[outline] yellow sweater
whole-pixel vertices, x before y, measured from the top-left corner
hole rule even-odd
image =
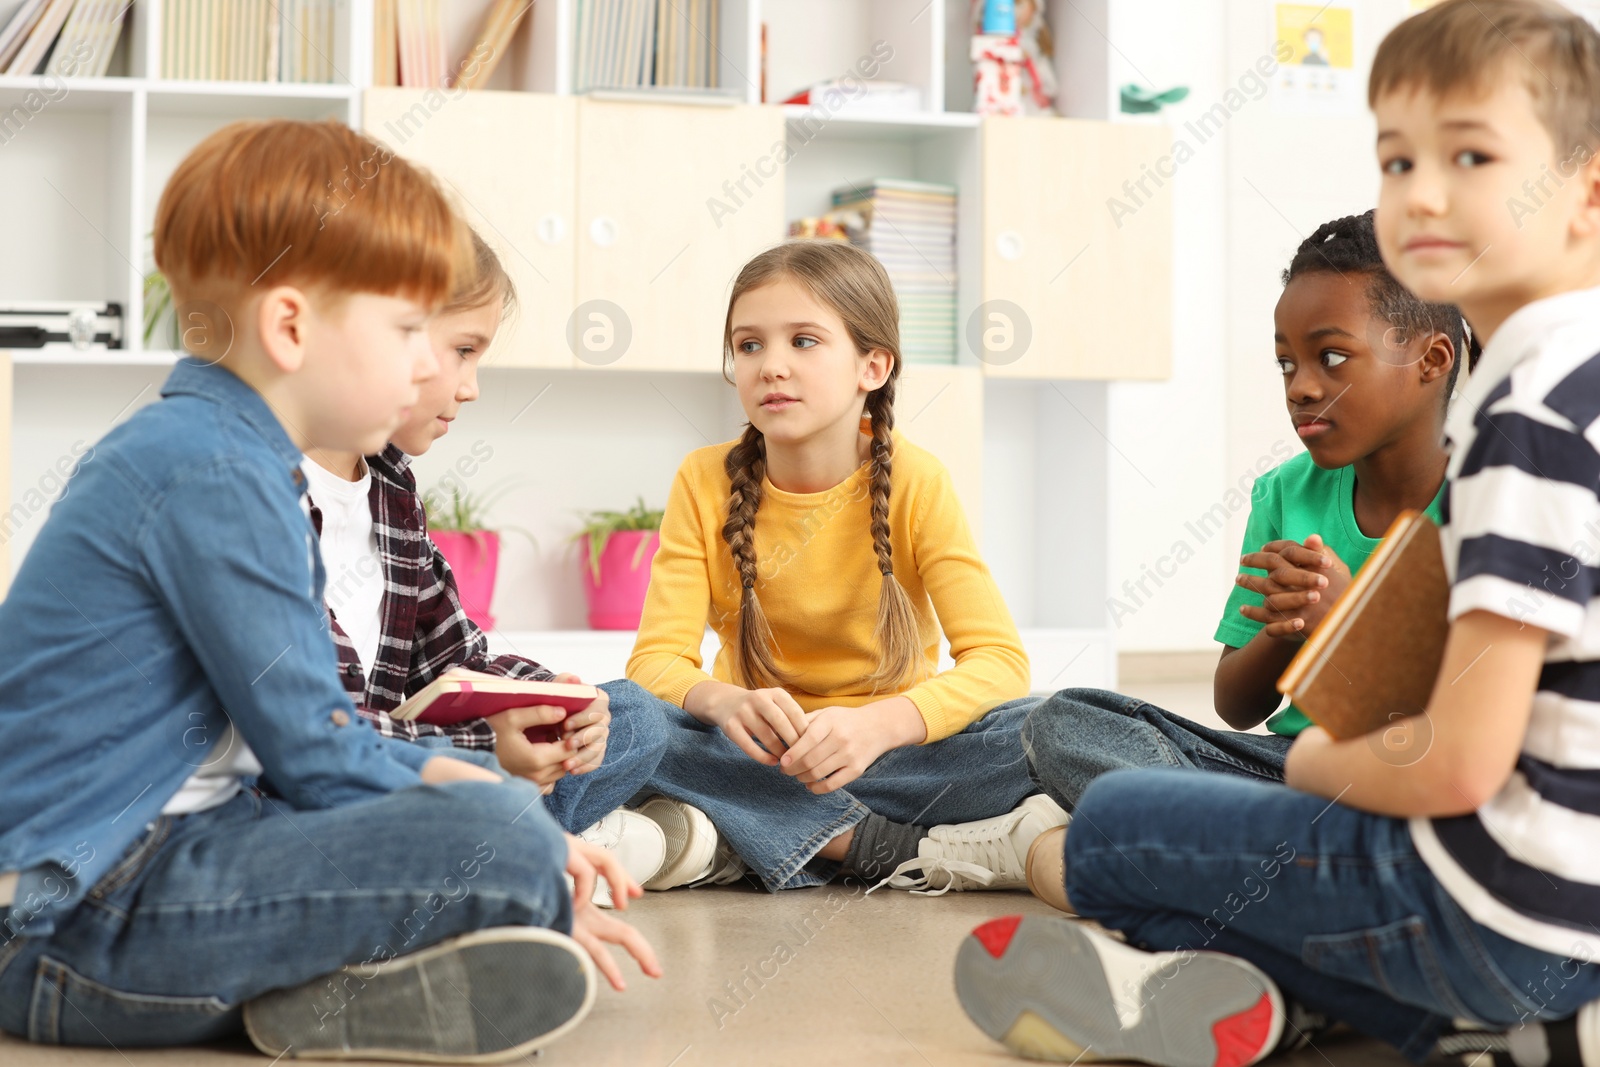
[[[928,743],[957,733],[998,704],[1027,695],[1030,681],[1028,661],[1007,607],[975,545],[946,469],[938,460],[896,433],[890,503],[893,568],[916,610],[924,649],[923,680],[905,692],[926,720]],[[870,534],[869,465],[863,465],[835,488],[816,494],[787,493],[766,482],[754,529],[759,578],[756,588],[772,628],[780,669],[801,682],[792,694],[806,712],[832,705],[857,706],[895,694],[872,693],[865,681],[879,662],[873,636],[881,578]],[[660,698],[681,705],[692,686],[709,679],[733,683],[741,584],[730,551],[721,536],[731,484],[722,466],[732,442],[693,451],[679,469],[669,496],[638,638],[627,668],[628,677]],[[723,643],[710,675],[701,669],[701,637],[708,621]],[[950,644],[955,667],[937,676],[940,625]]]

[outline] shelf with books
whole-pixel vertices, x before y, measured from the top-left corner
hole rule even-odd
[[[779,107],[735,121],[736,108],[657,105],[693,137],[671,137],[639,120],[583,122],[559,137],[509,111],[571,109],[571,115],[647,106],[571,93],[576,0],[538,0],[509,39],[485,87],[506,92],[437,91],[423,131],[406,125],[407,148],[430,143],[469,172],[434,165],[469,200],[476,221],[498,234],[525,300],[484,374],[484,398],[454,434],[418,463],[430,484],[480,447],[494,449],[502,478],[523,470],[518,456],[584,455],[585,463],[537,466],[537,495],[507,520],[534,529],[549,558],[536,564],[508,549],[504,618],[513,630],[581,626],[581,589],[564,556],[563,517],[645,493],[656,504],[686,451],[734,436],[740,419],[732,393],[715,375],[725,286],[749,249],[726,241],[731,230],[759,229],[761,241],[781,240],[786,221],[825,210],[841,184],[887,177],[957,186],[957,324],[963,327],[983,296],[986,209],[995,192],[984,184],[985,119],[951,107],[950,79],[970,80],[970,63],[934,62],[966,43],[950,38],[968,0],[718,0],[718,81],[748,104],[760,101],[761,27],[766,22],[770,101],[798,83],[840,77],[881,39],[895,54],[875,75],[919,85],[919,109],[902,113],[833,112],[819,128],[807,107]],[[345,0],[335,83],[208,81],[162,78],[161,0],[135,0],[111,77],[68,80],[65,93],[9,134],[0,115],[0,194],[26,205],[9,236],[30,254],[0,264],[0,294],[17,299],[101,299],[123,303],[128,348],[122,352],[19,353],[0,390],[15,381],[14,423],[0,409],[0,465],[18,495],[78,439],[97,440],[125,406],[152,402],[174,357],[167,332],[143,349],[141,270],[150,267],[148,237],[160,189],[183,154],[209,132],[238,117],[331,115],[360,125],[373,72],[374,0]],[[1103,441],[1062,441],[1056,424],[1089,426],[1042,381],[995,382],[966,354],[961,365],[909,364],[900,417],[908,436],[945,457],[1038,666],[1055,654],[1034,633],[1085,634],[1051,672],[1055,684],[1109,684],[1114,674],[1078,675],[1084,664],[1109,663],[1115,635],[1105,618],[1108,524],[1084,518],[1106,514],[1109,494]],[[606,367],[573,357],[565,336],[569,317],[587,299],[615,299],[619,283],[639,329],[629,355]],[[496,0],[449,0],[440,4],[448,57],[470,57]],[[1045,218],[1072,195],[1047,167],[1013,196]],[[776,178],[743,186],[731,217],[707,208],[752,171],[769,174],[776,140],[792,149]],[[1086,416],[1104,426],[1105,382],[1056,382]],[[38,523],[16,538],[0,537],[0,589]],[[0,101],[17,102],[46,83],[38,76],[0,79]],[[616,224],[614,247],[599,245],[593,225],[602,215]],[[598,270],[636,246],[640,262]],[[1140,214],[1140,224],[1164,230],[1158,213]],[[414,101],[384,117],[401,123]],[[536,210],[548,182],[558,196]]]

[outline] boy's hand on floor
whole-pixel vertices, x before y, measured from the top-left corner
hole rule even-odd
[[[1288,540],[1270,542],[1260,550],[1241,557],[1241,566],[1267,571],[1265,575],[1240,573],[1235,580],[1238,585],[1262,595],[1262,605],[1241,605],[1240,613],[1263,625],[1266,635],[1298,643],[1309,637],[1350,582],[1350,569],[1318,535],[1311,535],[1304,544]]]
[[[572,936],[588,953],[612,987],[620,992],[626,990],[626,985],[616,961],[605,945],[613,944],[623,947],[637,962],[644,974],[653,978],[661,978],[662,970],[653,948],[639,931],[617,918],[595,907],[574,911]]]
[[[751,758],[765,765],[777,766],[783,754],[795,745],[809,728],[808,718],[790,693],[781,688],[747,690],[730,685],[716,695],[707,712],[710,721]]]
[[[568,753],[561,766],[566,772],[575,775],[588,773],[601,767],[606,752],[612,718],[609,708],[609,694],[600,689],[598,697],[583,709],[568,716],[562,726],[562,743]],[[571,684],[582,684],[577,675],[565,673],[556,676],[553,681]]]
[[[643,896],[643,888],[633,881],[615,853],[570,833],[565,835],[568,845],[567,872],[574,880],[574,910],[595,909],[592,899],[597,878],[604,878],[611,888],[614,905],[621,910],[626,910],[629,900]]]
[[[548,743],[530,741],[524,733],[529,727],[557,725],[567,718],[567,710],[549,705],[507,709],[485,719],[496,735],[496,756],[502,768],[509,774],[530,780],[545,792],[567,774],[563,764],[571,754],[564,739]]]

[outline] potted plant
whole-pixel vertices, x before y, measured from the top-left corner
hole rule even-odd
[[[430,537],[451,568],[463,607],[469,619],[485,631],[494,628],[494,618],[490,610],[500,554],[501,531],[488,529],[488,511],[505,490],[479,495],[466,492],[458,481],[450,480],[447,492],[443,484],[423,496]]]
[[[589,627],[599,630],[630,630],[638,628],[649,582],[651,563],[660,543],[659,532],[663,511],[648,509],[640,496],[635,506],[625,511],[592,511],[583,516],[583,527],[573,539],[583,547],[583,579],[589,610]]]

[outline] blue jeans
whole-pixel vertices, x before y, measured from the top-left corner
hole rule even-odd
[[[1439,884],[1413,848],[1407,821],[1369,814],[1282,786],[1183,770],[1151,769],[1110,773],[1087,789],[1066,837],[1066,890],[1077,911],[1150,950],[1212,950],[1248,959],[1272,977],[1290,998],[1394,1046],[1410,1059],[1422,1061],[1453,1016],[1507,1029],[1529,1019],[1563,1019],[1600,995],[1600,966],[1529,947],[1473,922]]]
[[[1090,783],[1108,771],[1121,768],[1187,767],[1280,782],[1291,739],[1271,734],[1257,734],[1209,728],[1135,698],[1097,689],[1064,689],[1039,702],[1024,725],[1023,737],[1033,774],[1040,787],[1067,810],[1072,812]]]
[[[242,1004],[272,989],[296,986],[351,964],[371,965],[466,932],[503,925],[530,925],[571,932],[571,900],[563,878],[567,845],[530,782],[411,787],[370,801],[324,810],[300,811],[250,790],[206,813],[159,817],[79,905],[46,937],[9,936],[1,909],[0,950],[0,1029],[44,1043],[114,1046],[187,1044],[214,1040],[240,1031]],[[328,986],[330,1011],[360,990],[358,979]]]
[[[654,773],[667,747],[669,713],[680,709],[657,698],[629,680],[608,681],[599,687],[608,694],[612,719],[605,757],[600,767],[583,775],[566,775],[545,799],[546,810],[566,831],[578,834],[640,793]]]
[[[822,860],[808,869],[819,849],[872,813],[896,823],[923,825],[963,822],[1003,815],[1039,789],[1030,779],[1019,733],[1033,699],[1026,698],[997,706],[964,731],[931,744],[901,747],[884,754],[845,789],[816,796],[795,778],[751,759],[722,733],[672,706],[668,746],[648,789],[704,810],[719,832],[771,891],[824,884],[837,870]]]

